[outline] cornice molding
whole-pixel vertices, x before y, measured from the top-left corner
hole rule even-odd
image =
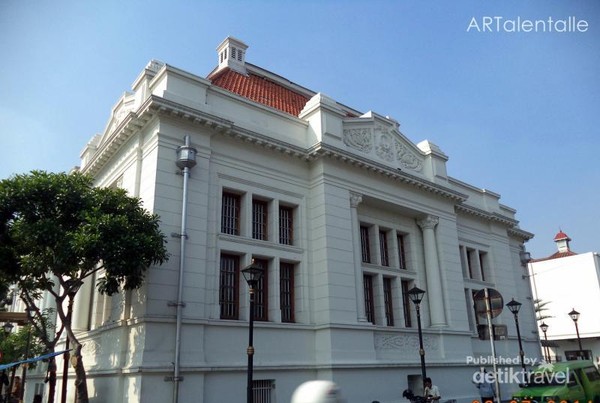
[[[82,171],[91,175],[97,174],[111,157],[122,145],[156,116],[164,116],[181,119],[190,123],[205,126],[213,130],[218,134],[226,135],[236,139],[288,155],[309,162],[324,158],[331,158],[378,174],[436,195],[450,199],[457,203],[462,203],[467,200],[468,196],[454,190],[407,173],[399,169],[395,169],[330,145],[321,143],[307,149],[293,145],[248,129],[236,126],[234,122],[157,96],[152,95],[134,112],[129,112],[107,139],[102,141],[102,145]]]
[[[496,222],[505,225],[509,227],[514,227],[518,225],[519,221],[514,219],[510,217],[505,216],[495,212],[490,212],[471,206],[464,204],[459,204],[455,206],[456,213],[460,213],[458,212],[464,213],[488,220],[489,221]]]
[[[514,228],[514,227],[508,229],[508,234],[521,240],[524,242],[528,241],[533,238],[534,238],[534,234],[527,231],[525,231],[519,228]]]

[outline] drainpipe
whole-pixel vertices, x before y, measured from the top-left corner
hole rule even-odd
[[[179,393],[179,383],[184,380],[180,375],[180,355],[181,339],[182,317],[182,309],[185,305],[182,300],[183,292],[185,260],[185,249],[187,237],[186,228],[187,214],[188,183],[190,171],[196,164],[196,149],[190,146],[190,139],[187,134],[184,138],[185,144],[177,148],[177,157],[176,166],[182,170],[183,180],[182,202],[181,225],[181,230],[179,234],[172,234],[180,238],[180,259],[177,300],[175,304],[176,308],[176,328],[175,355],[173,379],[174,384],[173,397],[173,402],[178,403]]]

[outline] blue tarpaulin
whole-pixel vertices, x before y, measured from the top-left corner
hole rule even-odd
[[[7,364],[4,364],[0,365],[0,371],[22,364],[28,363],[32,363],[37,361],[47,359],[67,352],[71,350],[64,350],[62,351],[49,353],[32,358]]]

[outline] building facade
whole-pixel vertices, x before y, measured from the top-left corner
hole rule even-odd
[[[91,280],[80,289],[74,304],[74,325],[81,341],[92,402],[242,402],[246,395],[249,289],[239,271],[253,262],[266,271],[257,289],[254,329],[254,385],[261,402],[287,402],[298,385],[312,379],[330,380],[339,385],[348,402],[401,401],[404,388],[419,389],[422,384],[416,311],[407,294],[414,285],[427,292],[420,306],[427,373],[440,388],[444,398],[470,402],[479,395],[471,380],[481,357],[490,357],[490,341],[478,339],[477,326],[486,322],[473,311],[473,294],[484,288],[496,288],[506,299],[517,298],[524,305],[518,317],[526,357],[540,357],[530,286],[520,256],[531,234],[519,228],[515,210],[500,203],[500,195],[450,177],[446,171],[447,154],[429,140],[415,144],[400,131],[398,122],[373,112],[360,112],[245,61],[248,46],[230,36],[217,48],[218,66],[205,78],[157,61],[150,62],[114,107],[105,130],[90,141],[82,152],[80,170],[94,177],[98,186],[119,186],[142,199],[146,208],[161,216],[163,233],[169,234],[170,262],[149,270],[143,288],[111,297],[98,295]],[[494,342],[497,355],[519,357],[514,317],[507,309],[493,321],[508,328],[508,336]],[[505,394],[517,385],[505,384],[501,387]]]
[[[600,363],[600,320],[596,307],[600,305],[600,257],[596,252],[578,253],[571,250],[570,244],[571,238],[561,230],[553,237],[558,250],[549,257],[534,259],[529,263],[530,279],[535,299],[540,301],[544,309],[540,312],[545,317],[537,326],[547,325],[546,331],[541,333],[543,353],[552,361],[575,359],[583,356]],[[576,324],[569,314],[573,312],[578,314]]]

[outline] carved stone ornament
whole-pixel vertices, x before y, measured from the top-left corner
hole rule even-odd
[[[101,350],[101,344],[94,340],[87,340],[83,345],[82,350],[82,355],[84,352],[87,356],[88,353],[90,356],[100,354]]]
[[[427,215],[427,216],[423,218],[418,220],[417,223],[422,229],[433,229],[438,225],[439,221],[439,217],[432,215]]]
[[[407,147],[400,143],[401,142],[396,141],[396,157],[401,167],[417,171],[421,171],[423,167],[421,160],[416,157],[413,153],[409,151]]]
[[[406,334],[401,335],[381,334],[376,334],[375,339],[375,350],[397,350],[406,355],[418,353],[419,347],[419,342],[418,335]],[[425,351],[438,351],[438,342],[437,337],[427,335],[423,335],[423,343]]]
[[[133,103],[128,103],[130,104],[125,104],[120,107],[116,112],[113,117],[113,121],[111,125],[110,132],[114,131],[124,119],[133,109]]]
[[[393,149],[393,145],[392,140],[390,136],[386,134],[382,134],[379,139],[376,149],[376,154],[381,158],[386,161],[391,162],[394,158]]]
[[[351,208],[357,208],[358,206],[362,201],[362,195],[357,193],[353,193],[353,191],[350,195],[350,202]]]
[[[364,152],[370,152],[373,147],[373,137],[371,129],[367,128],[355,128],[353,129],[344,129],[343,134],[343,140],[346,145],[350,147],[358,150]]]

